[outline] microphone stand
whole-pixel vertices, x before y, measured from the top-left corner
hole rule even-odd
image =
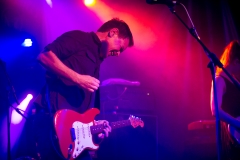
[[[221,158],[221,145],[222,147],[221,140],[221,136],[220,132],[221,128],[219,114],[218,110],[217,93],[216,83],[215,76],[215,66],[217,66],[222,69],[231,80],[238,89],[240,89],[240,85],[230,74],[223,66],[223,65],[214,53],[210,52],[209,50],[203,43],[200,39],[193,24],[185,6],[184,5],[180,3],[175,3],[182,5],[186,11],[187,14],[193,27],[191,28],[189,28],[186,24],[179,16],[174,9],[174,5],[168,5],[168,6],[170,10],[182,23],[188,30],[193,37],[197,40],[204,50],[207,56],[209,57],[210,61],[208,65],[208,69],[209,67],[211,72],[212,77],[214,94],[215,115],[216,119],[216,129],[217,147],[217,152],[218,160],[222,159]]]
[[[9,109],[10,111],[10,107],[14,108],[18,114],[19,114],[26,119],[28,118],[24,116],[18,108],[14,107],[10,104],[10,100],[9,95],[10,92],[8,90],[8,103],[9,107],[7,109],[7,132],[8,136],[7,149],[7,154],[8,160],[11,160],[11,148],[10,131],[10,126],[11,122],[10,115]],[[8,83],[9,87],[10,87],[13,94],[15,100],[18,106],[20,104],[17,98],[15,90],[11,82],[6,70],[5,64],[0,58],[0,63],[2,67]]]

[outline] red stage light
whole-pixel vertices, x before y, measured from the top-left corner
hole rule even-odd
[[[90,7],[91,6],[95,5],[96,1],[97,0],[84,0],[84,3],[85,5]]]

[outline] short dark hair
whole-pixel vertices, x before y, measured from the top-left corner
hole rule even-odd
[[[119,19],[120,18],[114,18],[104,23],[97,31],[100,32],[107,32],[113,28],[118,28],[119,32],[119,36],[122,38],[129,38],[129,44],[128,46],[130,47],[134,45],[134,42],[132,34],[130,29],[128,25],[124,21]]]

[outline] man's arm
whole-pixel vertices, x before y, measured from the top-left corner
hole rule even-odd
[[[225,87],[225,82],[223,78],[221,77],[217,77],[216,80],[217,96],[218,105],[219,117],[220,119],[228,123],[229,124],[233,125],[235,127],[240,128],[240,121],[239,121],[224,111],[221,106],[222,104],[222,98],[224,94],[226,86]],[[211,107],[212,115],[215,116],[215,109],[214,98],[213,85],[212,83],[211,92]]]
[[[44,68],[60,77],[64,78],[73,82],[78,86],[86,89],[91,92],[93,92],[98,89],[100,82],[99,80],[95,78],[88,75],[83,75],[79,74],[62,63],[60,59],[51,51],[47,51],[47,52],[40,53],[37,59]]]

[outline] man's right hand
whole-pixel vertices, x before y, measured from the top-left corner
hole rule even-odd
[[[45,68],[58,76],[62,77],[71,81],[72,81],[80,87],[81,87],[88,90],[88,91],[93,92],[98,89],[100,82],[99,80],[93,77],[92,76],[79,74],[71,69],[61,62],[61,61],[52,51],[48,51],[48,52],[39,53],[38,60],[43,66]]]
[[[87,75],[79,75],[76,77],[76,81],[77,85],[78,85],[83,88],[89,90],[87,91],[93,92],[98,89],[99,85],[100,85],[100,81],[97,79],[91,76]]]

